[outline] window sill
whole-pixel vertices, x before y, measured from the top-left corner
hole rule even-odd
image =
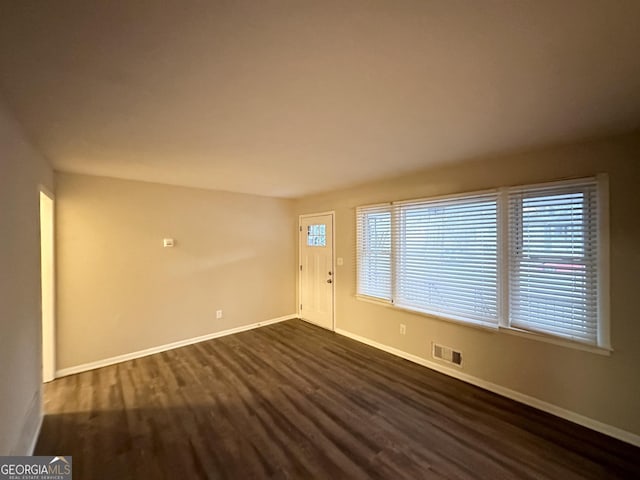
[[[392,308],[396,310],[447,322],[454,323],[468,327],[478,328],[486,331],[488,330],[494,332],[498,330],[499,326],[486,322],[460,319],[460,318],[449,317],[441,314],[423,311],[407,307],[400,306],[392,302],[362,295],[357,294],[356,297],[359,300],[385,307]]]
[[[604,356],[610,356],[614,349],[590,345],[558,337],[555,337],[541,333],[518,329],[517,328],[494,325],[487,323],[468,321],[413,309],[399,306],[389,301],[379,299],[362,295],[355,295],[356,299],[369,303],[388,308],[417,315],[424,316],[432,319],[444,321],[461,325],[467,327],[477,328],[486,331],[498,332],[564,347],[597,354]]]
[[[579,342],[566,339],[559,337],[555,337],[541,333],[529,331],[511,327],[505,327],[501,326],[499,329],[500,332],[515,336],[526,338],[533,340],[556,345],[606,356],[610,356],[613,351],[611,348],[585,344]]]

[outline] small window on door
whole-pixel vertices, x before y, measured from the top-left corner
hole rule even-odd
[[[307,246],[314,247],[326,247],[326,224],[316,224],[314,225],[309,225],[307,228]]]

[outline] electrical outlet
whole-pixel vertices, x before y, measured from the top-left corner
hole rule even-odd
[[[400,334],[402,335],[406,335],[406,325],[404,324],[400,324]]]
[[[223,317],[223,311],[221,310],[217,310],[216,313],[216,319],[222,319]]]

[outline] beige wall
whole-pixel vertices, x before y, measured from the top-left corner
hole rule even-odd
[[[56,174],[57,207],[58,369],[71,367],[211,333],[295,313],[295,224],[292,201],[262,197],[80,175]],[[163,249],[163,237],[175,238],[176,247]],[[215,320],[216,309],[223,309],[224,319]]]
[[[0,101],[0,237],[3,241],[0,254],[0,455],[14,454],[27,454],[39,421],[41,398],[41,332],[39,210],[39,184],[52,188],[52,172],[47,162],[32,147],[4,105]]]
[[[465,373],[550,403],[576,413],[635,434],[640,434],[640,318],[638,304],[638,280],[640,273],[640,134],[610,140],[556,148],[503,158],[482,160],[425,171],[421,173],[321,195],[300,199],[296,205],[297,214],[336,210],[336,257],[344,257],[344,266],[338,266],[336,274],[336,324],[339,328],[426,359],[430,359],[429,344],[433,341],[458,348],[463,351]],[[355,232],[355,207],[364,204],[478,190],[504,185],[532,183],[594,174],[607,171],[610,177],[611,227],[611,331],[614,353],[609,357],[511,335],[503,332],[487,331],[397,310],[356,299]],[[399,323],[407,324],[407,336],[399,335]]]

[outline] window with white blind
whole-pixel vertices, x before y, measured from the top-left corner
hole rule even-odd
[[[598,337],[598,229],[597,186],[594,180],[583,183],[546,187],[510,189],[509,194],[509,318],[511,326],[523,329],[547,333],[596,345]]]
[[[360,207],[356,211],[357,227],[358,294],[389,302],[398,307],[465,322],[545,334],[608,349],[606,298],[607,266],[602,252],[606,241],[601,210],[599,184],[596,178],[540,185],[508,188],[488,192]]]
[[[394,303],[399,306],[434,314],[443,314],[451,318],[497,325],[498,320],[497,305],[497,193],[488,195],[454,198],[431,201],[402,202],[395,205],[397,219],[395,294]]]
[[[384,300],[391,301],[392,295],[392,242],[391,238],[392,228],[392,217],[391,208],[389,204],[383,205],[358,208],[357,212],[358,260],[358,276],[357,289],[359,294]]]

